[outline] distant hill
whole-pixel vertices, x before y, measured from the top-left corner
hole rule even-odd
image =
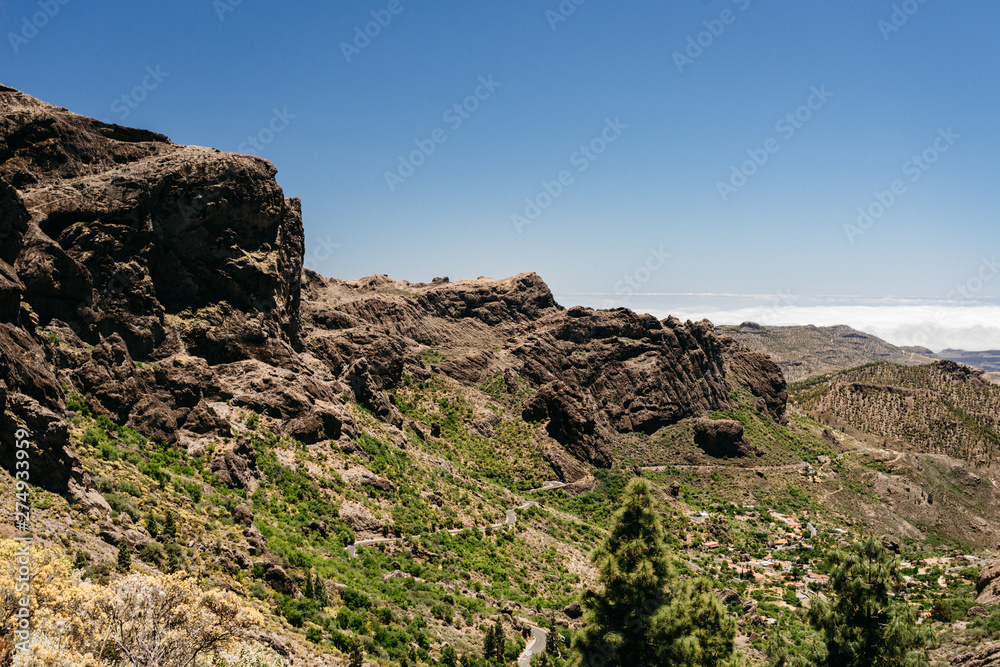
[[[982,466],[995,462],[1000,452],[1000,386],[987,384],[978,372],[956,362],[941,360],[928,365],[908,367],[887,363],[878,363],[799,382],[790,386],[791,403],[821,423],[865,438],[877,446],[947,455]]]
[[[930,349],[914,347],[904,348],[895,346],[875,336],[841,325],[827,327],[805,326],[763,326],[750,321],[737,326],[720,326],[716,328],[720,335],[728,335],[753,350],[767,354],[781,367],[788,381],[792,382],[813,376],[843,370],[878,361],[884,361],[907,366],[931,363],[938,358]]]
[[[951,349],[946,349],[936,355],[942,358],[962,363],[979,368],[989,373],[995,373],[1000,372],[1000,350],[994,350],[977,352]]]

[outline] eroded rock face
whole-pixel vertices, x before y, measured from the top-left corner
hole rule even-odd
[[[509,395],[530,395],[521,407],[524,419],[543,423],[546,436],[561,444],[575,459],[601,467],[612,464],[608,440],[613,434],[646,433],[708,411],[729,409],[731,384],[741,384],[759,397],[761,410],[779,420],[784,414],[787,393],[780,369],[763,356],[717,338],[710,322],[683,323],[673,317],[662,321],[624,309],[598,310],[560,307],[537,274],[525,274],[502,280],[483,279],[451,282],[411,283],[377,275],[353,281],[330,279],[305,270],[303,278],[303,316],[311,325],[304,331],[303,346],[324,361],[349,385],[355,398],[386,421],[400,423],[386,389],[396,385],[403,370],[422,382],[436,370],[467,386],[500,380]],[[546,455],[566,482],[580,478],[581,472],[550,453]],[[432,356],[419,356],[430,347]]]
[[[753,351],[729,337],[719,339],[726,353],[728,375],[731,380],[748,388],[757,399],[757,408],[779,423],[787,422],[786,407],[788,396],[786,380],[780,367],[767,355]]]
[[[205,148],[174,145],[163,135],[111,125],[71,113],[7,88],[0,92],[0,178],[18,188],[29,216],[14,265],[25,287],[25,295],[43,323],[56,318],[67,323],[88,343],[97,344],[101,337],[117,333],[137,358],[160,357],[171,351],[172,327],[165,314],[183,314],[182,336],[190,350],[214,362],[250,356],[268,359],[288,357],[287,343],[297,340],[299,285],[304,238],[298,200],[286,200],[274,179],[276,169],[263,159]]]
[[[212,364],[249,359],[295,367],[303,238],[298,201],[285,198],[275,182],[273,165],[257,158],[174,144],[160,134],[100,123],[0,85],[0,380],[5,388],[0,423],[7,439],[19,425],[32,430],[34,482],[90,507],[108,509],[69,450],[62,385],[74,392],[93,395],[93,409],[156,439],[174,441],[176,431],[186,425],[192,433],[226,435],[227,423],[204,409],[204,399],[226,401],[236,392],[215,381]],[[9,469],[13,450],[5,440],[0,460]],[[201,361],[185,364],[177,352],[195,353]],[[137,368],[144,360],[162,362],[154,370]],[[316,397],[309,393],[305,402],[311,407]]]
[[[1000,561],[992,561],[980,571],[977,581],[976,587],[978,604],[989,607],[1000,603]]]
[[[353,399],[387,424],[397,446],[405,447],[404,420],[391,392],[407,374],[421,382],[438,372],[470,388],[498,379],[527,418],[538,422],[546,458],[564,481],[587,480],[588,465],[611,466],[609,440],[619,434],[649,433],[684,418],[729,407],[731,381],[746,385],[775,419],[784,414],[784,380],[760,357],[719,341],[710,323],[663,320],[625,310],[562,309],[540,277],[530,272],[509,278],[409,283],[378,275],[346,282],[302,271],[303,231],[298,200],[284,198],[271,164],[259,158],[173,144],[162,135],[87,119],[0,85],[0,389],[4,424],[32,424],[48,479],[40,481],[86,502],[99,502],[68,448],[63,390],[89,396],[92,411],[195,454],[230,436],[251,411],[282,423],[281,432],[308,445],[334,439],[348,452],[360,432],[344,402]],[[211,466],[228,484],[251,490],[262,478],[250,440],[240,437],[216,448]],[[484,439],[496,437],[497,416],[483,411],[472,427]],[[379,477],[358,482],[391,492]],[[440,425],[424,424],[430,438],[441,436]]]

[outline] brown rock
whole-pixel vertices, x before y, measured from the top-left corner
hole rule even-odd
[[[252,494],[263,475],[257,466],[256,453],[249,438],[241,437],[225,445],[216,452],[209,464],[210,470],[218,476],[222,482],[232,487],[245,489]]]
[[[380,491],[394,493],[396,489],[394,484],[390,480],[383,478],[364,468],[356,467],[345,472],[342,476],[345,481],[349,483],[368,486]]]
[[[248,527],[253,525],[254,516],[250,509],[245,504],[239,504],[233,510],[232,515],[233,519],[237,524]]]
[[[735,457],[744,455],[749,445],[744,438],[744,427],[739,421],[731,420],[715,420],[703,418],[696,421],[693,427],[695,443],[708,454],[715,457]]]
[[[976,587],[977,595],[977,603],[982,606],[989,607],[1000,603],[1000,560],[994,560],[982,568],[977,579]]]
[[[296,587],[295,583],[285,570],[279,566],[265,561],[264,566],[264,580],[271,588],[277,592],[292,596],[296,591]]]
[[[952,660],[950,664],[954,667],[1000,667],[1000,644],[993,644],[958,657]]]
[[[563,613],[571,619],[580,619],[583,615],[583,611],[581,605],[578,601],[574,601],[562,609]]]

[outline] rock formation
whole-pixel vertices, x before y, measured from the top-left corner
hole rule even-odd
[[[733,382],[758,396],[761,409],[781,420],[787,395],[780,372],[767,358],[717,337],[711,324],[661,320],[627,310],[563,309],[538,275],[414,284],[378,275],[345,282],[302,270],[304,235],[298,200],[284,198],[271,164],[259,158],[175,144],[160,134],[101,123],[0,86],[0,400],[6,434],[19,424],[31,428],[44,485],[98,509],[106,509],[70,450],[64,392],[87,396],[91,411],[194,455],[205,453],[206,442],[229,436],[236,409],[280,420],[284,433],[307,444],[340,439],[347,450],[361,433],[343,400],[353,399],[400,433],[405,421],[390,392],[407,375],[424,379],[436,371],[470,388],[498,379],[527,419],[539,423],[539,445],[559,476],[569,481],[584,478],[588,465],[611,466],[610,439],[619,434],[648,433],[687,417],[729,408]],[[230,485],[251,490],[262,478],[251,443],[242,437],[216,450],[210,468]],[[494,425],[486,414],[474,427],[488,438]],[[412,424],[436,438],[440,427]],[[12,448],[4,447],[3,465],[12,467]]]

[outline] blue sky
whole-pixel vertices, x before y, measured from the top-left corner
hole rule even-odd
[[[834,295],[938,299],[948,309],[1000,304],[1000,272],[986,268],[1000,251],[1000,207],[996,162],[1000,153],[998,3],[988,2],[845,0],[836,3],[705,0],[681,3],[548,0],[513,3],[478,0],[391,0],[281,3],[256,0],[179,0],[163,3],[6,0],[0,3],[0,82],[79,113],[165,133],[176,142],[255,152],[274,163],[286,195],[302,197],[310,267],[344,279],[378,272],[415,281],[539,272],[566,304],[631,303],[641,294],[751,294],[763,305]],[[680,308],[674,297],[662,296],[650,310]],[[983,346],[1000,334],[996,320],[985,336]],[[707,296],[694,309],[719,311]]]

